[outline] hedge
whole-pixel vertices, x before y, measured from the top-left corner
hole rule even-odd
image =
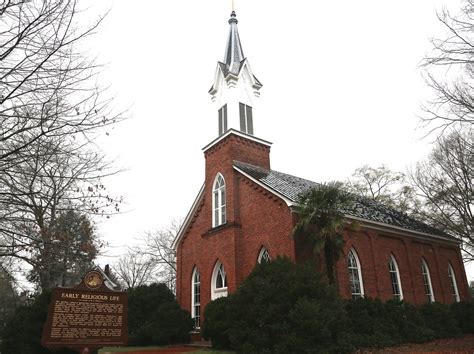
[[[295,352],[302,353],[333,352],[338,353],[349,352],[357,348],[384,347],[407,343],[420,343],[439,338],[457,337],[463,334],[474,333],[474,302],[455,303],[451,305],[432,303],[416,306],[400,301],[391,300],[384,303],[377,299],[365,298],[346,301],[341,300],[335,289],[323,282],[316,273],[311,265],[296,265],[286,258],[278,258],[273,261],[259,265],[240,286],[235,293],[211,302],[204,311],[203,336],[211,341],[214,347],[220,349],[233,349],[241,353],[282,353]]]

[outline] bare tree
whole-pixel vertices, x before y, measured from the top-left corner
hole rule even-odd
[[[155,272],[157,265],[155,259],[135,248],[136,249],[131,249],[124,255],[120,257],[114,265],[114,272],[121,283],[128,289],[143,285],[146,285],[156,281],[155,277]]]
[[[120,116],[112,114],[109,107],[110,99],[102,97],[103,89],[97,86],[95,79],[100,67],[79,50],[79,45],[95,31],[104,17],[98,17],[96,21],[85,28],[78,26],[79,22],[87,23],[84,12],[78,8],[78,0],[53,0],[49,1],[27,0],[3,0],[0,5],[0,171],[4,171],[18,159],[20,153],[42,137],[79,134],[86,136],[93,133],[97,127],[114,123]]]
[[[139,245],[129,248],[126,254],[120,257],[113,267],[115,272],[120,280],[129,288],[156,282],[166,284],[171,291],[175,292],[176,286],[176,255],[172,245],[180,226],[179,221],[173,220],[167,227],[147,232],[139,240]]]
[[[462,247],[466,260],[474,260],[474,192],[473,187],[474,173],[474,129],[466,129],[462,132],[455,131],[445,137],[439,137],[432,153],[426,161],[418,163],[415,169],[410,172],[410,178],[418,193],[422,198],[422,207],[420,211],[421,216],[431,225],[448,233],[462,240]]]
[[[104,96],[104,89],[97,84],[97,76],[102,68],[80,50],[84,41],[96,31],[104,17],[99,15],[92,24],[87,18],[88,12],[80,8],[78,0],[5,0],[0,2],[0,245],[0,257],[11,257],[36,267],[42,266],[38,261],[45,258],[43,253],[59,252],[52,234],[59,216],[71,209],[82,215],[100,214],[106,215],[118,210],[119,201],[108,195],[100,179],[111,173],[110,165],[94,143],[94,139],[104,128],[122,119],[122,115],[113,113],[110,98]]]
[[[180,228],[181,222],[174,219],[167,227],[155,231],[147,232],[144,238],[145,247],[141,250],[157,263],[157,268],[155,274],[158,281],[164,283],[169,287],[171,291],[175,292],[176,286],[176,253],[172,245],[175,238]]]
[[[365,165],[356,169],[349,180],[345,184],[345,188],[349,191],[357,195],[363,196],[374,200],[385,205],[406,213],[411,213],[417,204],[416,193],[413,187],[409,185],[404,174],[400,172],[394,172],[383,165],[376,168]]]
[[[72,244],[60,239],[57,231],[62,222],[60,217],[71,211],[81,215],[105,215],[118,211],[120,201],[110,197],[100,179],[108,174],[109,166],[100,152],[88,150],[92,143],[77,144],[75,140],[62,135],[54,137],[42,137],[30,144],[28,149],[19,151],[16,163],[0,174],[0,235],[2,239],[0,243],[0,257],[11,257],[16,258],[30,265],[38,276],[42,290],[55,285],[48,269],[52,267],[55,260],[61,258]],[[89,250],[96,253],[94,247]],[[81,233],[75,232],[78,238]]]
[[[430,132],[442,133],[448,128],[458,128],[466,124],[472,126],[474,122],[474,30],[474,0],[466,0],[460,15],[453,16],[445,9],[438,15],[438,19],[447,31],[446,39],[432,39],[433,53],[424,59],[424,65],[431,71],[427,71],[426,82],[433,90],[435,97],[423,107],[425,114],[422,118],[423,122],[431,128]],[[443,74],[441,79],[439,73]]]

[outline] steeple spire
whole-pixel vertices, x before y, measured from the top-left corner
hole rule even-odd
[[[238,22],[235,11],[233,9],[228,22],[230,26],[229,36],[227,41],[224,59],[224,64],[226,65],[226,69],[231,73],[238,74],[240,67],[241,62],[244,60],[244,56],[240,39],[237,26]]]
[[[254,105],[255,101],[260,95],[259,91],[262,85],[253,74],[248,61],[244,56],[237,27],[238,22],[234,8],[228,21],[230,29],[223,62],[218,62],[213,85],[209,91],[218,113],[218,132],[219,136],[223,135],[229,130],[239,131],[249,135],[254,135]]]

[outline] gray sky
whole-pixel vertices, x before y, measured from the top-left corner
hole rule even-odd
[[[375,167],[384,164],[394,171],[403,171],[430,151],[430,139],[421,139],[425,131],[419,128],[420,104],[431,94],[424,84],[418,64],[431,49],[429,38],[442,35],[442,28],[436,18],[436,10],[447,4],[454,10],[459,7],[459,0],[340,1],[264,1],[236,0],[235,6],[243,49],[255,75],[264,85],[255,108],[255,135],[272,142],[271,163],[273,169],[316,181],[345,180],[358,167],[367,164]],[[106,153],[128,171],[106,181],[110,191],[125,198],[124,210],[129,212],[99,222],[99,234],[111,245],[101,263],[113,262],[113,256],[121,253],[124,245],[130,245],[145,231],[166,226],[172,219],[185,217],[204,179],[204,159],[201,149],[217,135],[217,116],[207,92],[212,83],[217,60],[223,60],[232,0],[118,1],[109,2],[111,12],[91,45],[90,54],[97,55],[99,62],[109,64],[100,81],[110,84],[118,107],[130,107],[130,118],[100,140]],[[474,269],[467,277],[474,280]]]

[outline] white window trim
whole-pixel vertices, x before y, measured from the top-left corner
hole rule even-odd
[[[228,294],[228,287],[217,288],[216,285],[217,277],[219,270],[219,269],[222,265],[224,276],[225,276],[225,280],[227,283],[227,276],[224,265],[219,261],[217,261],[215,266],[213,272],[211,280],[211,300],[214,300],[220,297],[226,297]]]
[[[451,290],[452,297],[453,295],[456,302],[460,302],[460,298],[458,289],[457,282],[454,270],[452,267],[452,266],[449,262],[448,264],[448,275],[450,279],[452,290],[453,288],[455,292],[453,294]]]
[[[435,298],[431,280],[430,271],[427,263],[424,258],[423,260],[422,258],[422,272],[424,285],[425,287],[425,276],[427,277],[430,294],[425,294],[426,295],[430,297],[430,302],[435,302]],[[425,293],[426,293],[426,289],[425,288]]]
[[[400,298],[399,300],[403,300],[404,296],[403,295],[402,285],[401,281],[399,268],[396,259],[392,253],[390,256],[389,265],[392,261],[395,267],[395,271],[397,279],[399,291],[401,293],[399,294]],[[390,280],[392,286],[392,281],[391,276],[390,274]],[[389,266],[389,271],[391,274],[390,268]],[[397,294],[393,294],[394,297]],[[392,290],[393,292],[393,287]]]
[[[191,316],[194,321],[196,315],[195,310],[195,306],[199,305],[200,308],[200,301],[197,305],[195,302],[195,278],[196,272],[199,276],[199,288],[201,283],[200,278],[200,274],[197,268],[198,267],[194,267],[192,274],[191,283]],[[197,329],[201,328],[199,327],[201,326],[196,326]],[[201,316],[201,310],[200,312],[199,319]],[[200,293],[201,295],[201,290]]]
[[[357,253],[353,247],[349,252],[348,255],[349,258],[351,253],[354,257],[356,261],[356,263],[358,275],[360,287],[360,296],[363,297],[365,296],[364,286],[363,283],[362,270],[359,258]],[[352,284],[350,284],[351,286],[351,298],[353,294],[352,293]],[[349,271],[349,266],[348,269]]]
[[[268,251],[265,247],[262,247],[259,253],[257,260],[258,263],[260,264],[262,261],[263,256],[265,253],[266,252],[268,257],[268,261],[272,260],[271,259],[271,258]]]
[[[223,208],[226,208],[226,184],[225,179],[221,173],[218,173],[214,180],[212,191],[212,227],[216,227],[222,225],[226,223],[226,209],[223,213]],[[217,187],[218,178],[222,178],[223,185],[218,188]],[[216,203],[216,199],[214,195],[216,191],[218,192],[217,201],[217,206]],[[217,219],[216,218],[216,210],[218,210]],[[223,197],[224,194],[224,199]]]

